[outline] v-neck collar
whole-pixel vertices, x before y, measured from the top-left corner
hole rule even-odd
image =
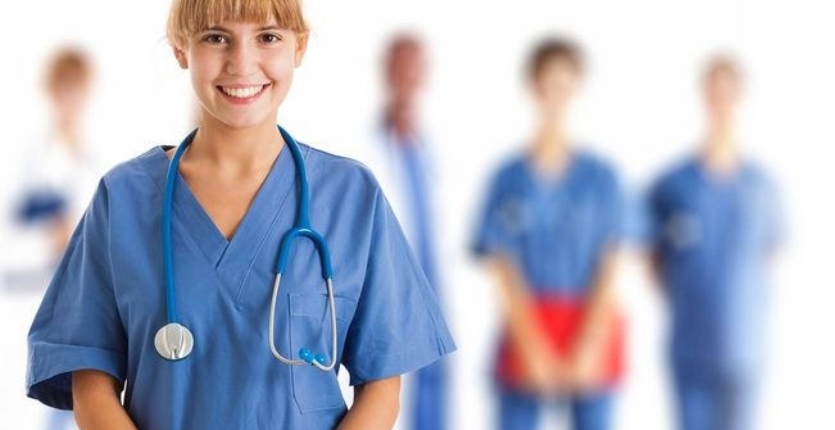
[[[690,166],[694,174],[702,184],[712,189],[723,190],[732,190],[737,188],[744,182],[748,167],[746,161],[741,158],[737,160],[737,163],[733,170],[727,173],[723,174],[712,171],[707,165],[706,162],[700,155],[696,154],[691,157]]]
[[[247,272],[266,239],[270,235],[275,223],[282,211],[290,191],[294,189],[296,171],[290,149],[285,147],[281,150],[243,217],[232,238],[228,240],[217,227],[191,190],[182,175],[178,171],[173,198],[173,228],[184,231],[202,251],[209,262],[230,285],[240,285],[244,280]],[[164,186],[165,177],[170,160],[165,151],[167,147],[157,146],[156,151],[160,172],[160,188]],[[303,159],[307,157],[310,148],[300,144]]]
[[[575,148],[571,147],[568,150],[566,163],[560,172],[543,172],[536,167],[530,151],[525,151],[522,157],[522,166],[533,189],[542,192],[548,192],[566,189],[572,180],[581,158],[580,151]]]

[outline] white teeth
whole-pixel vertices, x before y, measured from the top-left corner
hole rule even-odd
[[[256,95],[262,91],[265,85],[257,86],[241,88],[235,88],[221,87],[222,91],[227,95],[235,98],[239,98],[243,99],[252,97]]]

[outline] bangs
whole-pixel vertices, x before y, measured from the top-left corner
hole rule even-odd
[[[227,21],[247,22],[262,24],[266,23],[270,18],[274,18],[280,27],[293,31],[299,34],[308,34],[308,28],[303,17],[300,0],[173,0],[168,22],[167,34],[170,41],[178,46],[184,46],[191,36]]]

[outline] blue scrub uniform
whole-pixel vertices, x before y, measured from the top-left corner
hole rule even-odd
[[[746,161],[728,178],[719,178],[706,171],[699,159],[693,157],[669,170],[651,188],[648,199],[652,228],[652,246],[668,299],[672,322],[669,354],[679,400],[682,428],[686,430],[742,430],[750,428],[753,400],[756,390],[757,369],[761,364],[763,334],[767,295],[766,265],[781,236],[780,210],[774,185],[758,167]]]
[[[216,428],[333,430],[347,411],[334,370],[326,373],[312,366],[286,366],[271,356],[267,334],[274,268],[281,236],[292,227],[297,211],[297,173],[288,147],[282,150],[231,241],[225,238],[178,175],[173,202],[173,249],[180,321],[192,330],[195,340],[193,354],[175,363],[160,358],[154,347],[154,334],[166,322],[162,264],[161,217],[164,182],[169,159],[160,145],[106,173],[75,232],[30,330],[27,395],[53,407],[72,409],[71,372],[80,369],[99,369],[126,383],[125,407],[139,429],[200,430]],[[307,166],[311,195],[311,223],[328,239],[332,255],[338,331],[338,361],[348,370],[352,385],[397,375],[423,367],[456,349],[436,300],[373,174],[358,163],[299,144]],[[303,346],[329,357],[331,338],[327,297],[318,257],[311,241],[296,241],[281,287],[276,313],[276,347],[295,358]]]
[[[477,256],[502,256],[515,264],[533,296],[559,295],[565,297],[583,298],[589,293],[601,258],[607,249],[619,240],[623,230],[623,197],[613,168],[591,154],[576,151],[559,179],[543,177],[533,169],[526,154],[515,156],[500,168],[492,180],[474,242],[473,249]],[[502,430],[527,430],[535,428],[540,411],[547,403],[535,396],[500,386],[499,421]],[[595,395],[558,400],[570,404],[576,430],[608,429],[611,393],[600,393]]]

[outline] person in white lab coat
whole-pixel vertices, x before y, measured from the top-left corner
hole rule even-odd
[[[438,296],[442,296],[443,284],[439,266],[436,217],[437,177],[433,164],[429,139],[419,123],[418,103],[425,80],[426,72],[425,48],[420,38],[413,34],[403,33],[392,37],[383,56],[383,70],[385,89],[385,106],[373,130],[371,143],[355,150],[360,151],[357,158],[369,166],[378,178],[430,283]],[[406,381],[408,388],[404,410],[407,421],[405,428],[412,430],[445,430],[447,426],[447,409],[448,400],[447,373],[448,359],[443,359],[423,369]]]

